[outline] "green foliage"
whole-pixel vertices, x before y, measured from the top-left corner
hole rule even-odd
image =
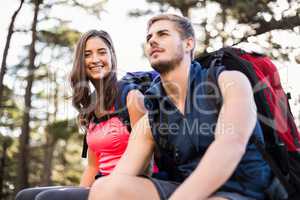
[[[300,26],[300,5],[298,0],[285,0],[281,1],[275,0],[191,0],[146,0],[151,5],[158,5],[164,10],[175,9],[180,11],[183,15],[188,17],[195,16],[195,18],[191,19],[199,36],[197,43],[198,43],[196,51],[201,53],[205,51],[212,51],[221,47],[240,43],[251,38],[251,42],[260,44],[262,40],[271,45],[266,49],[266,52],[271,51],[274,47],[276,50],[276,42],[269,42],[267,36],[274,30],[285,30],[288,36],[293,29]],[[137,8],[128,14],[131,16],[136,17],[151,13],[158,13],[162,10],[157,11],[151,7],[145,10]],[[282,58],[288,58],[288,52],[280,52]],[[267,35],[262,39],[256,36]],[[215,10],[212,12],[212,8]]]
[[[55,158],[52,173],[53,171],[53,178],[52,178],[54,185],[78,185],[83,171],[83,167],[82,163],[81,156],[82,143],[83,135],[78,134],[74,134],[67,140],[61,140],[57,143],[54,154],[56,155]]]
[[[7,199],[5,200],[13,199],[13,196],[17,178],[17,168],[18,160],[16,159],[17,153],[17,149],[16,138],[11,137],[7,136],[3,136],[0,132],[0,145],[1,143],[0,152],[0,158],[2,159],[4,155],[3,148],[5,145],[7,148],[5,156],[5,164],[4,166],[0,166],[3,167],[4,173],[2,179],[3,177],[3,181],[2,194],[2,199]]]
[[[82,135],[77,134],[77,126],[75,120],[60,119],[61,113],[59,110],[64,102],[64,84],[66,80],[64,68],[60,70],[60,66],[68,67],[71,65],[73,49],[80,36],[80,32],[69,27],[67,19],[65,19],[52,15],[51,9],[55,9],[58,6],[69,8],[77,7],[95,16],[99,17],[103,10],[103,6],[106,0],[94,1],[94,3],[78,0],[60,0],[56,1],[48,0],[37,0],[41,2],[37,25],[37,41],[35,45],[36,51],[33,53],[37,55],[34,61],[35,66],[33,87],[31,97],[32,103],[28,110],[22,110],[23,105],[19,107],[20,103],[16,101],[21,99],[25,92],[28,71],[26,68],[29,64],[29,52],[31,37],[31,31],[19,31],[22,30],[28,30],[30,25],[23,27],[19,25],[15,27],[16,36],[26,38],[27,44],[22,47],[21,51],[17,52],[12,52],[17,64],[7,66],[7,71],[5,79],[10,80],[4,83],[9,85],[4,88],[3,102],[1,102],[0,115],[0,154],[5,153],[5,169],[3,178],[4,184],[2,189],[4,199],[14,199],[14,194],[17,183],[19,159],[17,159],[19,151],[19,141],[17,135],[19,134],[22,121],[23,112],[29,111],[30,115],[30,135],[29,144],[26,148],[28,153],[29,178],[29,182],[30,186],[34,186],[41,185],[43,176],[47,170],[45,166],[45,155],[53,156],[53,162],[49,164],[52,175],[51,179],[53,184],[66,185],[78,185],[83,169],[81,161]],[[24,3],[33,10],[35,1],[31,0]],[[3,151],[4,144],[7,145],[7,151]]]
[[[73,134],[77,132],[77,126],[75,120],[62,120],[60,121],[56,121],[50,124],[46,127],[46,132],[50,134],[53,138],[55,140],[63,139],[64,140],[68,140]]]
[[[5,127],[11,130],[12,130],[20,126],[21,122],[20,120],[21,118],[21,113],[15,102],[15,98],[13,98],[13,94],[14,95],[12,90],[6,86],[4,86],[3,95],[3,100],[2,107],[0,113],[0,127]],[[5,133],[6,135],[10,133]]]
[[[10,147],[13,143],[13,138],[9,137],[10,136],[5,136],[1,134],[0,135],[0,140],[1,146],[2,148],[5,146]],[[1,149],[1,154],[2,152],[3,149]]]
[[[80,34],[78,31],[74,30],[71,29],[65,26],[60,26],[58,27],[53,27],[52,29],[48,30],[41,30],[38,35],[39,41],[44,42],[50,45],[57,45],[63,47],[73,47],[78,40],[80,36]]]

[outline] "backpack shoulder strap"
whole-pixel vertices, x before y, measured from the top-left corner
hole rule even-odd
[[[83,143],[82,141],[83,144],[81,156],[83,158],[87,158],[87,153],[88,147],[86,139],[86,135],[87,133],[84,134]]]
[[[128,85],[127,86],[125,82],[120,81],[118,84],[119,89],[118,90],[118,94],[114,105],[115,109],[115,113],[118,113],[119,116],[122,121],[126,126],[128,131],[131,132],[130,118],[127,107],[127,96],[130,91],[136,89],[136,86],[132,85],[133,84]]]
[[[264,145],[259,141],[255,135],[252,135],[251,139],[250,137],[250,142],[255,144],[256,147],[262,156],[265,161],[267,162],[275,176],[279,179],[280,182],[284,187],[287,190],[288,194],[293,194],[295,193],[295,189],[289,182],[289,174],[287,171],[286,175],[283,173],[281,169],[271,156],[269,152],[267,152]],[[275,151],[271,153],[280,154],[281,159],[282,158],[286,158],[287,160],[288,154],[286,148],[283,143],[281,146],[277,146],[277,148],[274,148]],[[286,161],[280,161],[283,162],[288,162]],[[282,164],[286,164],[288,163],[284,163]],[[287,170],[286,168],[283,170]]]
[[[153,80],[159,75],[158,73],[154,71],[150,71],[146,72],[140,71],[142,72],[129,72],[118,82],[119,92],[115,104],[115,110],[120,113],[119,114],[119,115],[123,122],[127,127],[128,131],[131,132],[130,116],[129,115],[127,107],[127,99],[128,93],[132,90],[139,90],[142,94],[146,94],[146,90],[148,90]]]

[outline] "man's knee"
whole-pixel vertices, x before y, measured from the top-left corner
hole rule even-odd
[[[116,198],[121,194],[124,192],[126,192],[126,188],[129,186],[126,184],[124,184],[124,181],[127,181],[118,176],[109,176],[105,177],[102,177],[96,180],[90,189],[89,200],[106,199],[112,199]]]

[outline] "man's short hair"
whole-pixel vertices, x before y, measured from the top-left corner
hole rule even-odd
[[[150,27],[156,22],[161,20],[165,20],[169,21],[174,22],[175,25],[180,35],[181,39],[185,39],[191,37],[195,40],[195,33],[192,25],[189,19],[185,17],[180,16],[173,14],[160,14],[151,18],[148,22],[147,30],[149,31]],[[193,54],[194,48],[191,53],[191,58],[193,58]]]
[[[175,23],[176,27],[178,30],[182,39],[187,39],[185,38],[191,37],[195,38],[195,35],[193,27],[189,19],[185,17],[180,16],[173,14],[160,14],[151,18],[148,22],[147,30],[151,29],[150,28],[156,21],[165,20],[171,21]]]

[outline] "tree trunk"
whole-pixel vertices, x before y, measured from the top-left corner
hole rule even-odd
[[[221,16],[223,28],[224,33],[226,31],[224,31],[226,24],[227,20],[226,9],[225,7],[221,5],[221,11],[222,9],[221,14]],[[225,46],[226,39],[227,39],[225,35],[222,34],[221,36],[222,40],[222,46],[225,47],[226,45]]]
[[[20,147],[19,154],[18,179],[19,177],[17,190],[19,190],[28,187],[29,185],[28,175],[29,175],[28,165],[29,151],[30,127],[29,122],[30,124],[30,119],[31,101],[32,91],[31,91],[34,80],[34,72],[36,68],[34,63],[36,56],[35,45],[37,38],[37,33],[36,29],[37,25],[37,19],[40,5],[42,1],[40,0],[34,0],[34,16],[32,26],[32,41],[29,50],[29,62],[28,69],[27,84],[24,97],[25,105],[21,130],[21,134],[19,138]]]
[[[207,53],[207,48],[209,47],[210,41],[210,34],[206,28],[206,27],[208,23],[208,18],[207,16],[204,20],[203,24],[202,25],[204,28],[204,34],[205,38],[202,44],[200,45],[203,45],[203,51],[200,53]],[[205,0],[203,3],[203,7],[206,9],[207,9],[207,5]]]
[[[183,16],[190,18],[189,13],[190,7],[186,6],[182,6],[180,9],[181,12]]]
[[[3,89],[3,82],[4,76],[6,72],[6,63],[8,52],[10,45],[11,38],[13,34],[14,30],[13,31],[14,27],[15,20],[24,2],[24,0],[20,0],[20,2],[19,6],[12,16],[10,24],[8,30],[7,39],[6,37],[6,42],[3,53],[1,66],[0,75],[0,109],[2,104],[3,99],[2,99],[4,87]]]
[[[7,153],[8,143],[4,137],[3,145],[2,148],[3,148],[1,157],[0,170],[0,198],[1,200],[3,196],[4,198],[4,193],[3,188],[4,184],[2,183],[4,183],[4,179],[6,160]]]
[[[47,134],[47,139],[45,147],[44,164],[44,171],[42,179],[42,183],[40,183],[44,186],[47,186],[52,185],[52,166],[53,158],[54,148],[56,143],[53,139],[52,135],[49,135],[49,133],[45,133]]]
[[[42,185],[46,186],[51,185],[52,185],[52,170],[53,156],[55,148],[55,146],[57,142],[57,138],[55,138],[47,132],[46,133],[46,141],[45,150],[44,167],[45,165],[44,172],[42,181]],[[50,116],[49,111],[47,115],[48,122],[55,122],[57,118],[58,108],[58,99],[59,85],[56,81],[57,73],[55,72],[52,73],[54,74],[50,73],[50,76],[53,76],[53,80],[55,84],[54,94],[53,95],[53,99],[54,109],[53,118],[50,119]]]

